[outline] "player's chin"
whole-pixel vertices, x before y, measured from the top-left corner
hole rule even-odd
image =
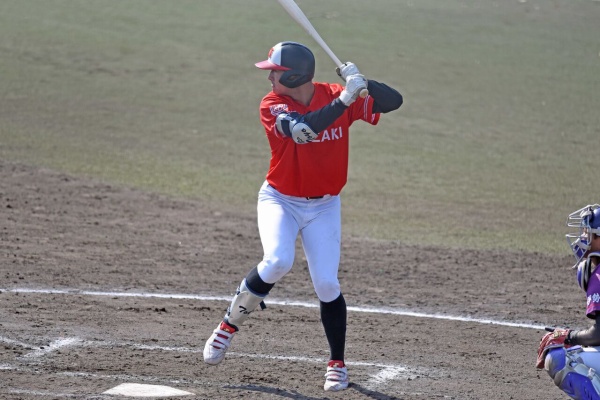
[[[272,91],[276,94],[280,95],[284,95],[288,93],[289,89],[282,85],[277,83],[272,83],[271,86]]]

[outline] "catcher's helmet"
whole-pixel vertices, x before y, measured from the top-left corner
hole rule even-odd
[[[600,235],[600,204],[594,204],[592,205],[588,205],[570,214],[567,220],[567,226],[575,228],[578,228],[578,232],[572,233],[568,233],[566,236],[567,240],[576,259],[575,267],[586,256],[590,249],[591,240],[593,239],[593,235]]]
[[[315,59],[313,53],[305,46],[299,43],[287,41],[279,43],[270,49],[267,60],[254,64],[260,69],[285,71],[280,78],[280,83],[289,88],[295,88],[312,80],[314,76],[315,68]]]

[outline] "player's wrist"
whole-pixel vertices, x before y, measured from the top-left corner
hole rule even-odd
[[[565,345],[573,345],[573,330],[568,330],[567,335],[564,342]]]

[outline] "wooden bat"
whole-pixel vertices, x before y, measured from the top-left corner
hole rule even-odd
[[[293,0],[277,0],[290,16],[312,37],[329,56],[333,60],[337,67],[341,67],[343,63],[339,59],[321,37],[303,12]],[[363,89],[360,93],[360,97],[363,98],[368,95],[368,89]]]

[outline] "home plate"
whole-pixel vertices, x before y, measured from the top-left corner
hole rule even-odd
[[[102,393],[104,394],[136,397],[164,397],[181,396],[194,395],[192,393],[166,386],[158,385],[128,383],[123,383]]]

